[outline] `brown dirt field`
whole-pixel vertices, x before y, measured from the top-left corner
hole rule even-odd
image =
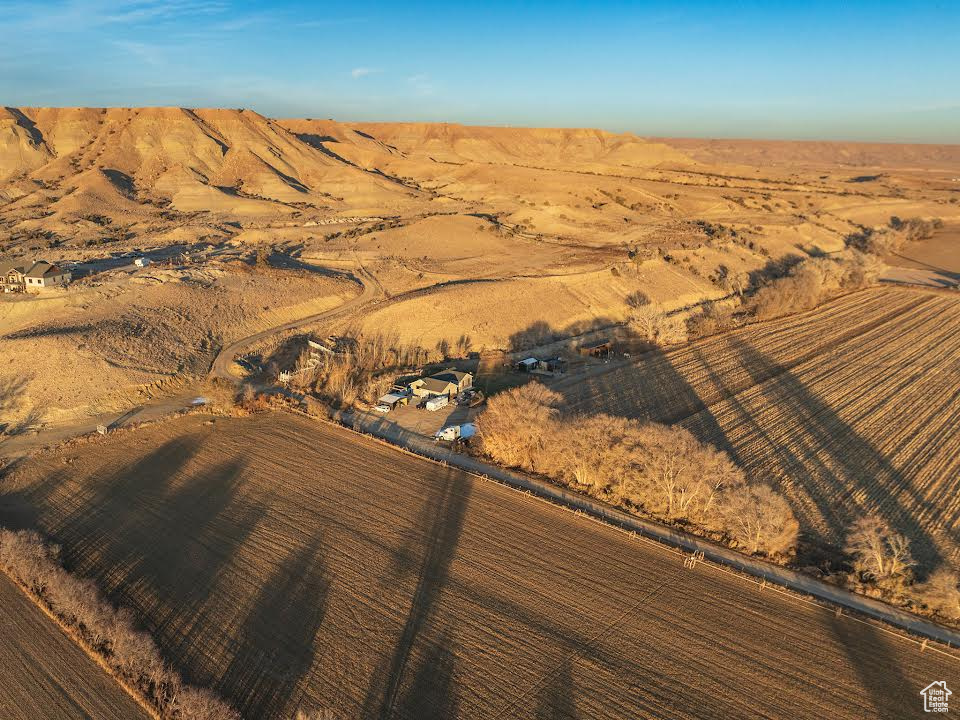
[[[51,720],[89,719],[102,720],[146,720],[150,717],[121,687],[19,590],[7,576],[0,574],[0,715],[5,720],[35,720],[42,717]]]
[[[830,543],[841,543],[851,520],[875,510],[912,539],[914,553],[925,571],[944,561],[956,566],[960,560],[960,538],[956,531],[960,502],[960,365],[960,296],[891,288],[861,291],[802,315],[765,323],[673,350],[651,354],[617,370],[562,387],[572,410],[613,414],[681,424],[703,439],[723,448],[756,480],[775,484],[786,494],[804,529]]]
[[[927,269],[942,273],[960,281],[960,225],[950,225],[936,231],[932,237],[921,241],[909,242],[898,252],[885,259],[889,265]]]
[[[935,679],[958,684],[958,662],[860,622],[753,585],[708,567],[685,570],[678,555],[499,486],[407,455],[382,444],[290,414],[269,414],[246,419],[216,419],[193,416],[44,453],[2,480],[0,521],[11,526],[37,526],[63,544],[71,568],[97,579],[114,600],[134,609],[168,656],[177,659],[190,682],[212,685],[251,718],[287,718],[297,707],[330,709],[337,718],[704,718],[708,717],[901,718],[920,714],[920,689]]]

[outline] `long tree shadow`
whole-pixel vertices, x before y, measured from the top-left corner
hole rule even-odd
[[[725,407],[734,415],[725,422],[730,427],[745,428],[753,446],[759,444],[764,448],[761,459],[764,467],[771,457],[778,458],[780,463],[789,466],[801,464],[801,458],[786,444],[777,441],[766,426],[756,420],[756,412],[745,405],[740,396],[741,387],[728,387],[724,377],[697,351],[706,375],[714,387],[718,397],[725,402]],[[818,519],[833,520],[832,530],[835,538],[841,536],[844,528],[835,518],[836,504],[819,495],[802,499],[813,503],[813,518],[809,502],[802,502],[793,493],[786,493],[785,498],[801,525],[801,535],[797,550],[797,563],[803,566],[820,566],[836,559],[839,549],[835,542],[828,542],[815,527]],[[732,442],[712,411],[705,406],[704,409],[684,419],[682,425],[703,441],[709,441],[728,454],[738,466],[750,472],[749,455],[740,452],[740,448]],[[754,478],[769,481],[769,472],[753,471]]]
[[[420,720],[450,720],[459,716],[459,702],[454,680],[455,661],[456,655],[447,630],[442,630],[436,640],[425,641],[426,647],[422,659],[412,671],[410,685],[397,700],[393,714],[399,717]]]
[[[409,716],[402,709],[413,707],[425,708],[426,691],[421,673],[430,666],[431,658],[444,660],[447,678],[453,673],[454,655],[448,650],[449,642],[435,643],[417,656],[414,649],[430,626],[438,600],[448,580],[451,565],[456,553],[469,502],[471,486],[460,473],[447,470],[436,472],[425,485],[431,487],[431,493],[420,512],[416,521],[417,535],[395,554],[393,573],[383,582],[393,584],[413,571],[417,578],[407,617],[392,652],[374,673],[368,687],[363,716],[385,720],[398,714],[402,717]],[[451,683],[447,682],[444,699],[436,697],[436,685],[430,693],[430,707],[451,707],[456,704]],[[409,671],[415,680],[409,689],[404,689],[404,678]],[[413,659],[417,662],[412,669],[408,667]]]
[[[907,507],[920,508],[925,504],[899,469],[843,419],[836,410],[810,390],[792,371],[780,365],[755,348],[735,337],[730,337],[731,350],[743,359],[744,367],[766,380],[758,386],[767,402],[776,406],[781,413],[781,422],[797,429],[790,438],[799,448],[788,451],[783,443],[769,445],[774,457],[762,457],[764,467],[774,461],[782,477],[789,478],[792,485],[822,510],[826,524],[836,540],[840,538],[851,521],[868,512],[877,512],[891,527],[909,537],[914,556],[923,568],[931,569],[941,562],[942,557],[931,536]],[[857,501],[857,496],[869,498],[868,502]]]
[[[855,623],[846,617],[831,617],[827,626],[843,649],[873,710],[872,716],[881,720],[900,720],[914,715],[920,704],[919,686],[913,684],[905,677],[891,646],[891,640],[870,623]]]
[[[568,657],[538,694],[538,705],[536,715],[536,720],[577,720],[579,716],[576,706],[575,695],[575,687],[571,670],[571,662]]]
[[[218,690],[232,701],[237,709],[247,718],[284,718],[290,716],[289,707],[297,703],[315,656],[315,639],[325,616],[330,586],[329,574],[325,560],[322,538],[319,534],[299,548],[293,550],[272,576],[264,583],[235,634],[237,648],[227,669],[215,683]]]
[[[63,547],[65,567],[81,575],[94,578],[112,603],[132,609],[141,625],[153,636],[165,657],[173,660],[187,681],[207,685],[214,680],[207,661],[217,643],[223,644],[223,605],[230,602],[223,575],[264,514],[261,506],[241,494],[244,463],[234,459],[186,476],[184,470],[200,445],[197,438],[175,438],[120,470],[75,481],[66,470],[51,473],[30,486],[4,495],[0,504],[0,523],[11,527],[38,528]]]

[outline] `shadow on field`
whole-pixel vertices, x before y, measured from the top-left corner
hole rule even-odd
[[[535,720],[578,720],[579,716],[577,710],[575,700],[575,688],[571,670],[571,660],[567,658],[556,673],[538,695],[538,703]]]
[[[779,363],[733,333],[709,343],[724,342],[720,352],[738,360],[734,365],[711,363],[698,345],[670,356],[656,349],[643,355],[633,365],[581,379],[571,378],[557,384],[571,412],[603,412],[642,420],[683,425],[701,439],[727,452],[756,482],[788,477],[791,484],[787,497],[804,533],[797,557],[800,565],[817,565],[836,557],[853,519],[873,510],[894,528],[909,537],[921,577],[943,560],[929,533],[917,521],[917,511],[927,505],[898,468],[793,373],[791,367]],[[757,419],[760,405],[772,410],[778,429],[789,428],[789,442],[769,434],[774,427]],[[684,376],[702,372],[704,379],[695,389]],[[729,416],[721,426],[713,411],[726,401],[723,409]],[[739,440],[729,438],[724,428],[734,428]]]
[[[166,658],[174,661],[188,682],[208,686],[221,679],[209,669],[209,659],[232,634],[223,627],[238,610],[231,607],[232,599],[224,575],[237,549],[242,547],[264,514],[261,505],[240,492],[245,463],[235,458],[193,474],[184,472],[203,439],[175,438],[120,470],[72,483],[70,470],[55,471],[28,488],[6,494],[0,501],[0,523],[14,528],[38,528],[63,547],[65,566],[83,576],[93,577],[112,603],[130,608],[154,638]],[[286,615],[283,608],[252,608],[251,615],[277,611],[296,630],[296,617],[311,626],[313,614],[295,588],[282,585],[286,575],[315,588],[314,578],[297,557],[289,561],[290,568],[272,580],[272,587],[283,587],[288,597],[284,602],[300,604]],[[271,696],[258,687],[254,699],[267,706],[285,692],[290,695],[290,681],[283,681]],[[246,630],[239,649],[222,649],[227,658],[247,654],[250,630]],[[297,675],[297,662],[285,660],[290,676]]]
[[[393,717],[428,718],[455,717],[457,704],[453,682],[455,657],[446,629],[431,634],[434,610],[448,580],[450,568],[456,553],[470,497],[471,486],[459,472],[438,469],[423,485],[431,492],[416,520],[416,535],[395,555],[393,572],[383,580],[383,585],[394,585],[412,573],[416,575],[416,583],[407,616],[391,654],[380,663],[369,684],[362,717],[386,720]],[[435,633],[436,639],[428,638]]]
[[[854,622],[848,618],[832,616],[827,622],[827,627],[840,644],[859,681],[859,687],[849,689],[861,704],[871,704],[874,716],[880,720],[899,720],[913,715],[921,706],[920,691],[923,685],[913,685],[903,674],[888,637],[871,624]]]
[[[263,585],[248,609],[240,627],[232,634],[239,643],[229,665],[216,684],[217,690],[230,700],[245,718],[289,718],[287,711],[314,663],[315,638],[325,615],[330,585],[321,536],[316,536],[292,552]]]
[[[843,538],[851,521],[867,512],[876,512],[893,528],[907,536],[921,576],[941,562],[942,557],[929,534],[917,520],[916,510],[927,505],[901,473],[869,442],[863,438],[829,405],[808,388],[791,371],[736,337],[730,336],[731,351],[741,358],[747,371],[762,378],[776,378],[759,386],[767,402],[781,413],[781,422],[796,430],[793,451],[780,444],[769,443],[767,447],[782,476],[791,479],[795,492],[799,491],[814,503],[834,537]],[[856,496],[866,499],[859,503]]]

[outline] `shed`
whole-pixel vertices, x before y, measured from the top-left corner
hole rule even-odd
[[[578,349],[579,354],[583,356],[598,357],[606,357],[611,351],[612,342],[608,339],[583,345]]]
[[[517,362],[517,370],[524,372],[530,372],[538,366],[538,361],[535,357],[530,357]]]
[[[409,402],[410,396],[409,394],[392,392],[386,394],[379,398],[378,404],[386,405],[393,408],[399,405],[405,405]]]

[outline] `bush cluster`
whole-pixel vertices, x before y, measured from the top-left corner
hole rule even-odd
[[[842,578],[848,586],[862,593],[882,598],[888,601],[909,607],[915,611],[924,611],[949,621],[960,620],[960,576],[947,564],[935,569],[923,582],[918,582],[915,575],[916,564],[911,551],[909,538],[895,531],[877,514],[869,514],[854,521],[848,534],[845,549],[851,560],[853,572]]]
[[[863,288],[876,283],[884,267],[878,257],[855,250],[849,249],[832,256],[808,258],[793,266],[785,276],[770,281],[756,290],[748,305],[753,314],[761,321],[811,309],[842,292]]]
[[[922,240],[932,237],[935,232],[944,225],[940,218],[926,219],[917,217],[902,219],[897,216],[892,216],[886,226],[876,228],[870,227],[864,227],[846,237],[846,246],[868,253],[880,256],[899,251],[906,242]]]
[[[92,581],[75,577],[63,569],[59,562],[59,548],[45,543],[36,531],[13,531],[0,528],[0,568],[54,614],[63,625],[80,637],[87,647],[98,654],[116,675],[138,691],[157,711],[161,717],[176,720],[239,720],[239,715],[209,690],[190,686],[183,683],[179,675],[164,662],[155,643],[150,636],[136,629],[131,614],[125,610],[115,608],[104,599]]]
[[[561,397],[538,383],[529,383],[492,397],[485,412],[477,419],[481,452],[503,465],[538,473],[621,507],[725,539],[747,552],[762,554],[775,559],[788,559],[795,550],[799,526],[784,498],[765,485],[748,485],[742,471],[722,452],[699,441],[685,429],[598,414],[578,417],[563,416],[557,408]]]

